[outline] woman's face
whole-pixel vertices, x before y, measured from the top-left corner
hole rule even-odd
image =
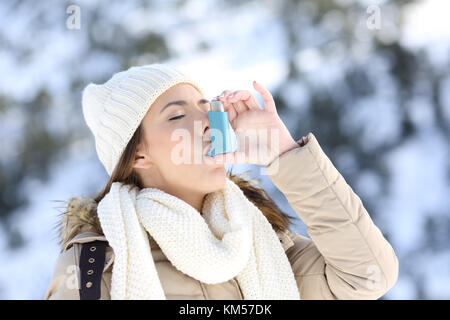
[[[145,187],[156,187],[174,195],[178,194],[181,190],[202,194],[206,194],[221,189],[225,183],[226,172],[224,165],[206,161],[203,157],[206,153],[210,144],[210,135],[208,113],[210,106],[209,102],[191,84],[181,83],[170,88],[157,98],[144,118],[142,122],[144,130],[144,144],[138,147],[136,158],[135,167],[142,180]]]

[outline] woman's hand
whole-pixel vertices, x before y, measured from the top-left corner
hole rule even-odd
[[[293,138],[284,124],[278,115],[272,95],[268,90],[254,80],[253,86],[262,96],[264,104],[264,110],[258,103],[255,97],[248,90],[242,90],[234,91],[226,90],[219,96],[214,99],[222,101],[225,109],[228,113],[230,123],[236,134],[238,145],[238,150],[233,153],[221,154],[211,157],[215,162],[234,163],[248,163],[260,165],[268,165],[277,157],[283,153],[291,149],[299,146]]]

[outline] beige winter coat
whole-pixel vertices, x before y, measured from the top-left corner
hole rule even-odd
[[[284,153],[266,167],[268,175],[274,184],[285,196],[299,217],[306,225],[309,238],[295,233],[289,230],[276,231],[292,267],[299,290],[301,299],[376,299],[384,295],[397,281],[398,273],[398,260],[393,249],[373,222],[361,201],[324,153],[314,135],[309,133],[306,145],[292,149]],[[96,219],[96,206],[92,198],[80,206],[71,201],[63,217],[62,240],[63,247],[58,259],[44,299],[80,299],[78,287],[80,283],[78,264],[82,243],[99,239],[106,240]],[[220,284],[205,284],[177,270],[166,257],[153,239],[149,236],[152,255],[167,299],[244,299],[236,278]],[[101,286],[101,299],[110,299],[111,278],[114,255],[112,248],[107,246]]]

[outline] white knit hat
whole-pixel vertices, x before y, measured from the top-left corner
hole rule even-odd
[[[179,83],[188,83],[192,85],[203,95],[203,92],[198,84],[173,67],[166,64],[155,63],[148,65],[131,67],[127,70],[116,73],[104,84],[89,83],[84,89],[82,95],[82,108],[85,121],[94,135],[97,154],[110,177],[122,154],[137,128],[153,103],[161,94],[171,87]]]

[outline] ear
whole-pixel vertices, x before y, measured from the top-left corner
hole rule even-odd
[[[147,169],[151,168],[153,164],[151,160],[149,155],[143,147],[139,146],[137,149],[136,154],[134,161],[133,168]]]

